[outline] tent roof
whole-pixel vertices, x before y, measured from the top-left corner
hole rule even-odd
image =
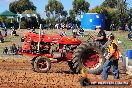
[[[7,10],[3,12],[0,14],[0,16],[15,16],[17,15]]]

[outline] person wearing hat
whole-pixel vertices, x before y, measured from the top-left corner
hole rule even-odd
[[[61,32],[59,34],[61,35],[59,36],[66,37],[67,35],[64,29],[62,28],[61,27]]]
[[[100,26],[96,26],[96,28],[95,29],[98,34],[98,35],[94,37],[95,42],[96,41],[100,41],[98,42],[103,45],[107,42],[106,34],[103,29],[102,31]]]
[[[115,39],[114,35],[109,35],[108,38],[109,43],[108,46],[108,55],[106,57],[106,61],[103,66],[103,68],[102,79],[107,80],[108,75],[108,71],[111,66],[113,66],[113,69],[114,79],[119,79],[119,72],[118,67],[119,53],[119,49],[117,43],[114,41]]]

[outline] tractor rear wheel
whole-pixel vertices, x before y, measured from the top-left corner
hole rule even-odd
[[[70,65],[71,70],[75,73],[80,73],[81,68],[83,67],[85,68],[85,72],[86,71],[90,74],[97,74],[101,73],[104,62],[105,62],[104,53],[106,49],[105,49],[97,42],[88,42],[90,43],[81,44],[76,50],[73,56],[73,59],[71,63],[73,65]]]
[[[39,57],[35,59],[34,64],[34,71],[41,73],[44,73],[50,70],[51,66],[51,62],[48,58],[44,57]]]

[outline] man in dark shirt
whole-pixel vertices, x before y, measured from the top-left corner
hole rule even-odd
[[[93,38],[97,41],[99,41],[99,43],[103,45],[107,42],[106,35],[103,29],[102,31],[101,28],[97,26],[95,29],[98,34],[98,35]]]

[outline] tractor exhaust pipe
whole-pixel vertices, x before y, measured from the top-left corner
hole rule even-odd
[[[39,33],[38,46],[38,50],[37,48],[39,54],[40,52],[40,39],[41,33],[42,25],[41,23],[39,29]]]

